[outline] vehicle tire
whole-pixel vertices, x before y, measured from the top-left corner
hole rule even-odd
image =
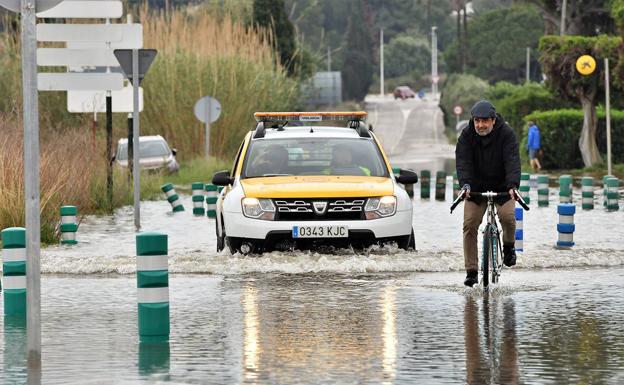
[[[400,237],[399,242],[398,240],[397,244],[399,248],[407,251],[408,250],[415,250],[415,243],[414,232],[412,228],[411,234],[407,236]]]
[[[220,237],[218,233],[218,226],[216,220],[215,223],[215,230],[217,241],[217,252],[218,252],[222,251],[225,247],[225,239],[226,237],[223,216],[221,216],[221,224],[223,228],[223,236]]]
[[[227,245],[229,249],[231,254],[239,253],[243,255],[257,254],[261,254],[263,251],[262,246],[250,239],[238,238],[232,238],[226,236],[225,239]],[[243,251],[243,246],[246,244],[250,246],[248,251]]]
[[[485,228],[483,237],[482,260],[482,283],[484,288],[487,288],[489,284],[489,264],[492,258],[491,227],[488,223]]]

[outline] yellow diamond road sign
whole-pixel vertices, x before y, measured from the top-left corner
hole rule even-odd
[[[579,73],[583,75],[590,75],[595,71],[596,67],[596,61],[592,56],[588,55],[583,55],[577,59],[576,64],[576,68]]]

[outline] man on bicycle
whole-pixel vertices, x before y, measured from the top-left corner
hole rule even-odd
[[[519,186],[521,170],[518,141],[513,130],[496,111],[494,106],[488,101],[482,99],[472,107],[470,121],[460,134],[456,147],[456,165],[458,178],[466,197],[464,204],[463,247],[467,276],[463,284],[471,287],[478,282],[478,263],[477,246],[478,228],[486,211],[487,203],[486,198],[469,196],[471,190],[481,192],[491,191],[496,192],[509,191],[509,197],[495,197],[498,215],[503,229],[503,263],[509,267],[516,265],[515,242],[515,191]]]

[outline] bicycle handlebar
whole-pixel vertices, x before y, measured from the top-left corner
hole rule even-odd
[[[509,192],[494,192],[490,191],[486,192],[474,192],[470,191],[471,196],[480,196],[489,198],[500,197],[509,197]],[[462,189],[460,193],[451,206],[450,210],[451,214],[458,204],[465,199],[466,190]],[[524,210],[529,211],[530,209],[529,207],[522,198],[517,190],[514,190],[516,198],[516,200]]]

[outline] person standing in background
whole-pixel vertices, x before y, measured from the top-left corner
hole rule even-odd
[[[537,157],[540,147],[540,134],[538,126],[533,121],[529,121],[528,124],[529,127],[528,132],[528,139],[527,146],[530,160],[530,164],[534,171],[541,171],[541,165]]]

